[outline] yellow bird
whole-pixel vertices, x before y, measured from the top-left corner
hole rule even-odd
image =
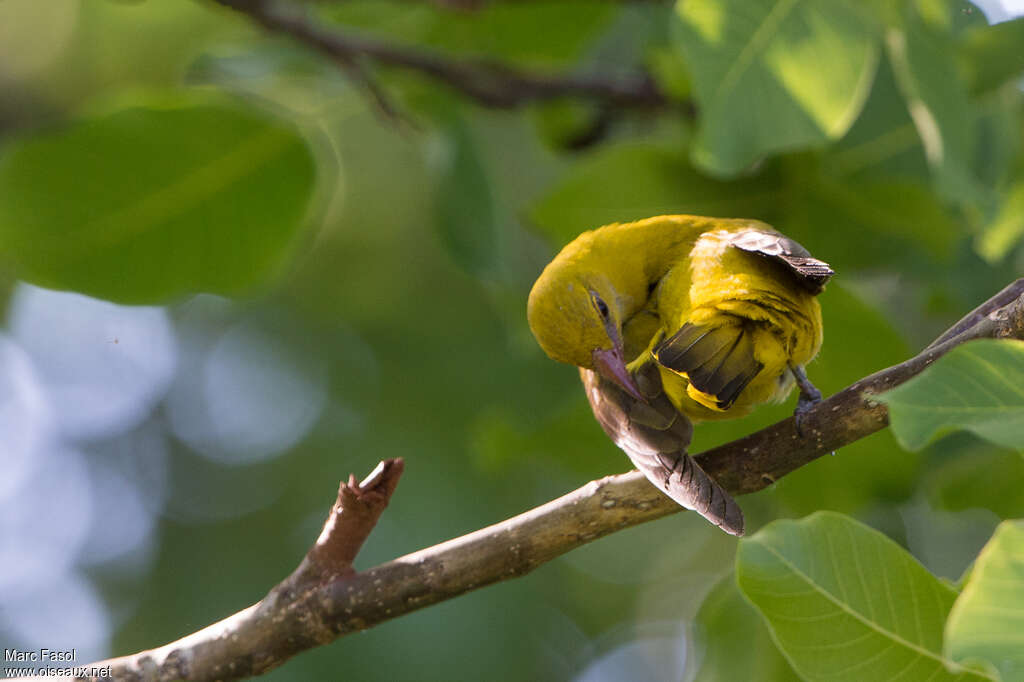
[[[822,397],[805,376],[803,366],[815,357],[822,343],[822,322],[817,296],[833,273],[827,264],[812,257],[802,246],[760,221],[676,215],[610,225],[582,234],[565,247],[545,269],[529,294],[528,322],[541,347],[553,359],[579,366],[588,397],[600,425],[654,484],[683,506],[695,510],[731,534],[743,534],[743,516],[737,504],[686,454],[695,421],[741,417],[759,404],[784,400],[796,383],[802,390],[797,415]]]

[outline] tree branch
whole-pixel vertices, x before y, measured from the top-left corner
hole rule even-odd
[[[90,668],[110,667],[112,680],[223,680],[250,677],[275,667],[299,651],[332,641],[336,636],[330,620],[323,617],[324,609],[315,603],[325,586],[354,575],[352,562],[390,500],[404,469],[404,462],[401,458],[382,461],[366,479],[357,484],[353,475],[339,486],[339,492],[319,537],[295,571],[275,587],[258,603],[204,629],[162,647],[107,661]]]
[[[289,589],[293,591],[324,580],[353,573],[352,565],[362,545],[369,536],[393,493],[404,468],[404,460],[398,459],[381,461],[371,474],[359,484],[355,481],[354,473],[350,475],[349,481],[340,485],[336,501],[325,523],[320,536],[296,571],[282,585],[289,583]]]
[[[214,0],[220,4],[240,12],[270,31],[287,35],[334,60],[348,71],[357,59],[369,59],[381,64],[405,68],[434,78],[485,106],[495,108],[515,108],[528,103],[564,97],[580,97],[618,106],[645,109],[668,109],[676,106],[691,117],[694,112],[692,103],[671,101],[646,72],[623,80],[596,75],[554,75],[524,72],[497,62],[467,59],[461,60],[416,48],[391,44],[377,39],[324,29],[300,14],[286,10],[278,3],[271,0]],[[384,101],[379,90],[371,90],[378,102]]]
[[[350,564],[390,497],[402,469],[401,460],[385,461],[362,485],[344,484],[320,538],[297,570],[257,604],[207,628],[158,649],[94,664],[111,667],[115,680],[190,680],[237,679],[269,671],[299,652],[483,586],[520,576],[568,551],[610,533],[682,510],[635,471],[594,481],[547,504],[478,531],[405,556],[360,573],[352,573]],[[820,456],[880,430],[889,423],[886,407],[871,398],[917,375],[946,352],[963,343],[978,338],[1024,338],[1024,279],[1020,279],[971,313],[914,358],[860,380],[804,413],[802,425],[806,438],[798,436],[791,418],[700,455],[701,465],[733,494],[753,492]]]

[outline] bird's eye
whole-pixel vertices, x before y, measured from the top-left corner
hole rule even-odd
[[[609,317],[609,310],[607,304],[599,297],[595,295],[595,304],[599,312],[603,318],[608,319]]]

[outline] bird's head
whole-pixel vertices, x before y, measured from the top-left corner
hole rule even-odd
[[[543,350],[553,359],[596,371],[639,400],[646,400],[626,368],[621,330],[622,312],[618,297],[612,285],[604,276],[591,274],[587,276],[573,272],[571,268],[554,268],[548,267],[534,285],[528,300],[528,321],[532,331]]]

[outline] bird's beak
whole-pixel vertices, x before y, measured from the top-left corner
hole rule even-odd
[[[647,401],[627,369],[623,357],[622,347],[617,345],[611,349],[606,350],[598,349],[593,351],[592,357],[595,370],[602,376],[612,382],[635,398],[645,403]]]

